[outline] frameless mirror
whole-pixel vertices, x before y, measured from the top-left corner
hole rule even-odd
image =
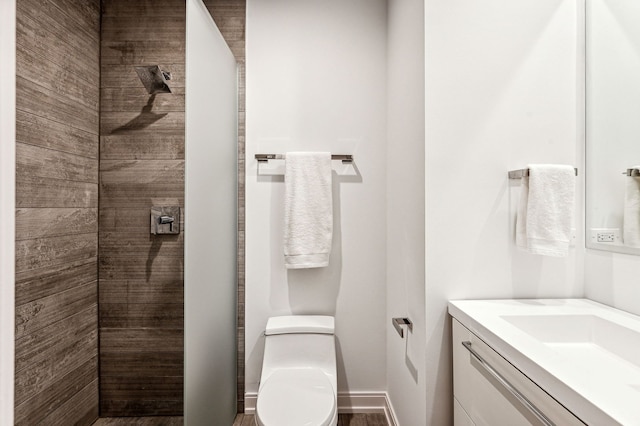
[[[604,250],[640,255],[640,172],[634,172],[640,164],[640,2],[636,0],[586,0],[586,237],[587,247]]]

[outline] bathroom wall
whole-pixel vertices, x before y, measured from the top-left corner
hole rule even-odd
[[[179,415],[183,409],[183,234],[151,237],[149,225],[150,206],[184,206],[185,15],[185,2],[181,0],[150,1],[104,0],[102,4],[101,51],[100,176],[100,391],[102,416],[149,415]],[[134,71],[134,65],[158,65],[172,73],[172,94],[148,95]]]
[[[638,285],[638,272],[640,268],[640,257],[632,255],[623,254],[587,249],[585,256],[585,297],[589,299],[615,307],[635,314],[640,316],[640,289]]]
[[[448,299],[531,297],[579,297],[583,296],[582,273],[582,256],[584,241],[579,237],[568,258],[552,258],[531,255],[517,250],[514,245],[515,209],[520,192],[518,182],[507,180],[507,171],[540,162],[575,164],[581,168],[581,135],[577,134],[579,109],[577,53],[577,4],[568,0],[543,0],[478,2],[470,0],[438,1],[425,2],[426,78],[426,143],[425,162],[426,178],[426,347],[427,425],[452,424],[450,322],[446,313]],[[576,228],[582,230],[582,214],[576,214]],[[580,196],[577,211],[582,211]]]
[[[17,5],[16,176],[15,391],[15,424],[90,424],[98,417],[97,261],[98,219],[99,45],[100,1],[77,2],[68,0],[18,0]]]
[[[246,302],[246,390],[249,397],[257,392],[264,344],[262,334],[268,316],[292,314],[335,314],[338,358],[338,384],[340,392],[382,392],[386,390],[386,233],[386,2],[382,0],[326,1],[252,0],[247,2],[247,61]],[[286,271],[283,257],[283,176],[269,174],[283,163],[277,159],[260,168],[253,156],[257,153],[279,153],[318,150],[355,155],[355,165],[345,167],[336,161],[333,178],[334,230],[331,259],[328,268]]]
[[[425,186],[424,153],[425,141],[424,113],[425,109],[424,72],[424,2],[420,0],[389,0],[388,4],[387,87],[388,108],[387,117],[387,279],[387,316],[385,323],[387,334],[387,392],[399,425],[426,425],[426,412],[418,407],[423,407],[426,399],[425,372],[425,287],[424,190]],[[392,317],[408,317],[413,323],[413,330],[402,340],[390,322]]]

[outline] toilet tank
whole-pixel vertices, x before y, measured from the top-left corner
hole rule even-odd
[[[336,388],[336,363],[334,329],[334,318],[329,316],[303,315],[270,317],[265,330],[265,347],[261,378],[262,384],[274,370],[284,368],[318,368],[328,375]]]

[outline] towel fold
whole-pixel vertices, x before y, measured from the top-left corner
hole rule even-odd
[[[623,221],[623,241],[626,246],[635,247],[640,247],[640,177],[629,176],[625,178],[625,195]],[[635,166],[631,169],[640,169],[640,166]]]
[[[285,220],[284,243],[285,266],[289,269],[324,267],[328,265],[332,242],[333,224],[331,154],[327,152],[290,152],[285,155]]]
[[[573,166],[539,164],[541,165],[529,165],[529,177],[523,177],[521,183],[521,196],[518,207],[516,223],[516,245],[530,253],[551,256],[562,257],[567,255],[570,241],[574,214],[575,192],[575,171]]]

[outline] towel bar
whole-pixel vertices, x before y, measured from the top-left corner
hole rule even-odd
[[[520,178],[529,176],[529,169],[519,169],[517,170],[513,170],[508,172],[508,175],[509,179],[520,179]],[[578,174],[578,168],[574,168],[576,177]]]
[[[259,162],[267,162],[272,159],[285,159],[285,154],[255,154],[255,159]],[[340,160],[344,163],[353,163],[353,155],[347,154],[332,154],[331,157],[332,160]]]
[[[629,169],[628,169],[624,172],[621,173],[623,174],[630,177],[640,177],[640,170],[636,168],[631,168]]]

